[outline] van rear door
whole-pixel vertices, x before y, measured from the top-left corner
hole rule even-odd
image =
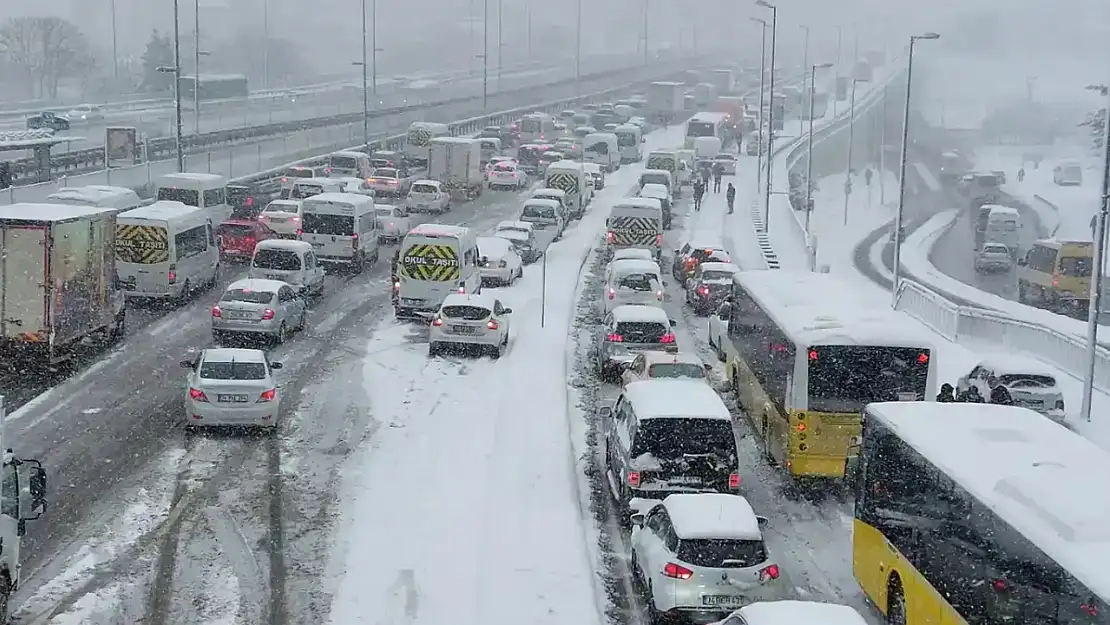
[[[41,226],[2,226],[0,230],[0,251],[7,261],[0,265],[0,312],[0,338],[20,339],[23,335],[33,335],[48,329],[48,305],[45,290],[48,279],[47,251],[47,229]]]
[[[173,263],[171,256],[170,233],[164,224],[152,223],[116,223],[116,247],[117,269],[124,291],[129,294],[155,296],[170,294],[169,286],[171,275]]]
[[[311,244],[318,258],[323,262],[350,262],[354,256],[359,242],[355,221],[355,211],[353,205],[334,202],[305,202],[302,211],[301,239]]]

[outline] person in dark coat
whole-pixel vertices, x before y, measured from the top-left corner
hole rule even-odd
[[[721,190],[721,184],[724,173],[724,166],[720,163],[715,163],[712,170],[713,180],[713,192],[718,194]]]
[[[987,381],[990,388],[990,403],[1002,405],[1013,405],[1013,400],[1011,395],[1007,388],[999,382],[998,377],[990,376]]]
[[[984,399],[977,385],[971,385],[968,389],[963,401],[969,403],[984,403]]]
[[[726,193],[726,198],[728,209],[728,213],[731,214],[734,212],[734,206],[736,195],[736,189],[731,181],[728,185]]]
[[[706,190],[706,184],[699,179],[693,184],[694,204],[695,211],[700,211],[703,196]]]
[[[954,392],[955,390],[953,386],[948,383],[943,383],[940,392],[936,398],[936,402],[951,403],[956,401]]]

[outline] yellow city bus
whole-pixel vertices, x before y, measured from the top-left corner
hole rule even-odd
[[[1110,556],[1110,508],[1104,484],[1110,472],[1110,454],[1086,439],[1028,409],[985,403],[873,403],[865,409],[860,465],[856,473],[852,568],[859,585],[892,625],[1103,625],[1110,622],[1110,577],[1105,573]]]
[[[737,272],[734,277],[728,315],[727,340],[723,339],[726,369],[741,409],[764,448],[769,461],[780,466],[795,478],[842,479],[858,445],[863,406],[876,401],[917,400],[934,401],[936,392],[936,369],[929,334],[918,322],[879,303],[858,298],[853,286],[828,274],[769,270]]]

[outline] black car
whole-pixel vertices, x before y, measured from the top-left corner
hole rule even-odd
[[[715,246],[703,246],[687,243],[682,248],[675,250],[672,266],[672,276],[684,283],[688,278],[692,277],[702,262],[730,262],[730,257],[727,251]]]
[[[28,129],[33,129],[48,128],[55,131],[70,130],[71,126],[68,118],[50,111],[46,111],[39,114],[27,118],[26,125]]]
[[[269,188],[259,185],[230,184],[225,187],[226,201],[232,210],[231,219],[256,219],[265,206],[280,194],[280,184],[275,188]]]

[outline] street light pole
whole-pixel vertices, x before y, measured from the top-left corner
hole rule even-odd
[[[799,27],[804,31],[803,62],[803,90],[799,94],[799,110],[801,110],[804,105],[804,98],[802,94],[804,93],[804,85],[805,77],[804,72],[811,67],[809,60],[810,26],[804,24]],[[804,131],[801,126],[799,129],[799,133]]]
[[[488,50],[489,39],[488,34],[489,18],[488,20],[489,0],[483,0],[483,52],[482,56],[483,64],[483,110],[488,110],[488,63],[489,59]]]
[[[114,88],[119,88],[119,61],[117,41],[117,23],[116,0],[110,0],[111,23],[112,35],[113,74],[115,83]]]
[[[182,107],[180,93],[181,66],[180,41],[179,0],[174,0],[173,10],[174,24],[174,66],[172,70],[174,81],[175,125],[175,137],[177,166],[178,172],[184,172],[185,168],[184,155],[182,139]],[[194,81],[194,91],[196,91],[199,83]]]
[[[576,71],[575,76],[576,94],[581,96],[581,61],[582,39],[582,0],[577,0],[576,21],[576,46],[575,67]]]
[[[201,54],[200,50],[199,29],[199,0],[194,0],[194,7],[194,79],[193,92],[195,133],[199,135],[200,131],[200,107],[199,103],[200,75],[200,58]],[[177,67],[180,68],[179,62]]]
[[[368,123],[369,117],[368,113],[369,105],[368,71],[367,54],[368,54],[367,37],[368,33],[367,28],[367,4],[366,0],[361,0],[362,36],[362,51],[361,58],[363,105],[363,125],[364,145],[368,151],[370,142]]]
[[[808,240],[811,234],[810,225],[812,210],[812,200],[813,150],[815,101],[815,75],[817,70],[832,67],[830,63],[810,65],[809,99],[807,149],[807,164],[805,206],[806,215],[805,224],[805,232]],[[807,240],[807,249],[811,246],[810,241]],[[813,255],[811,249],[810,254],[812,261]]]
[[[496,83],[497,91],[501,92],[501,84],[503,68],[503,29],[503,0],[498,0],[497,11],[497,79]]]
[[[892,305],[896,299],[900,277],[900,260],[906,185],[906,173],[908,142],[908,126],[909,122],[912,91],[912,79],[913,57],[915,42],[919,40],[934,40],[940,38],[937,33],[930,32],[920,35],[915,35],[910,37],[907,59],[907,69],[899,170],[899,195],[895,221],[892,275]]]
[[[761,24],[761,50],[760,73],[759,99],[757,141],[757,148],[756,191],[758,192],[760,186],[762,174],[763,136],[763,123],[765,70],[766,56],[766,33],[768,25],[765,19],[757,18],[750,18],[755,22]]]
[[[858,81],[853,76],[850,101],[848,145],[844,192],[844,207],[843,224],[847,226],[848,222],[849,200],[852,188],[851,181],[851,177],[854,152],[854,131],[856,92]]]
[[[836,82],[839,83],[839,79],[841,75],[842,37],[843,31],[843,27],[839,25],[835,27],[837,34],[836,54],[835,59],[836,77]],[[837,111],[838,98],[834,92],[833,103],[833,117],[835,118]]]
[[[642,11],[643,43],[644,65],[648,65],[649,61],[649,0],[642,0]]]
[[[376,10],[377,4],[377,0],[371,0],[370,8],[371,20],[371,69],[372,77],[371,82],[372,88],[372,92],[376,100],[378,93],[377,62],[377,56],[379,49],[376,42],[377,36],[377,14]]]
[[[269,89],[269,47],[270,43],[269,34],[268,0],[262,0],[263,41],[263,89]]]
[[[769,232],[770,222],[770,206],[772,179],[772,160],[774,133],[774,94],[777,27],[777,7],[764,0],[755,0],[758,6],[771,9],[772,15],[770,58],[770,66],[768,82],[768,116],[766,174],[764,194],[764,215],[763,228],[765,233]]]
[[[1088,307],[1087,334],[1087,348],[1081,410],[1082,418],[1086,421],[1091,421],[1093,385],[1098,344],[1098,321],[1102,295],[1102,284],[1104,277],[1104,266],[1107,250],[1107,221],[1110,214],[1110,97],[1106,101],[1103,135],[1103,147],[1104,157],[1101,202],[1096,224],[1094,264],[1090,280],[1090,297]],[[1104,97],[1110,94],[1110,87],[1099,85],[1087,88],[1099,91]]]

